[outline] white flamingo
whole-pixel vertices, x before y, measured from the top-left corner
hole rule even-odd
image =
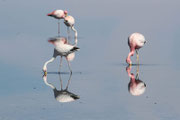
[[[47,41],[51,43],[55,46],[53,57],[49,60],[46,62],[45,63],[43,67],[43,70],[46,76],[47,72],[47,65],[55,60],[56,57],[59,56],[61,57],[60,62],[60,69],[62,65],[62,57],[64,56],[66,59],[67,60],[69,69],[72,74],[72,71],[70,65],[70,61],[74,59],[75,54],[73,53],[78,50],[79,50],[79,48],[73,45],[71,45],[67,43],[67,39],[64,37],[61,37],[57,38],[53,38]]]
[[[68,12],[66,11],[60,10],[56,10],[46,15],[48,16],[55,17],[53,18],[58,19],[58,37],[60,34],[60,19],[64,19],[65,17],[65,15],[66,17]]]
[[[135,50],[136,52],[138,65],[139,63],[139,57],[138,50],[142,47],[143,47],[146,42],[145,38],[142,34],[138,33],[134,33],[130,35],[128,39],[128,44],[130,49],[130,53],[129,53],[127,58],[126,61],[127,63],[131,65],[132,63],[131,59],[129,58],[134,55]]]

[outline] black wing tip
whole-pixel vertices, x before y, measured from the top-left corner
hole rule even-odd
[[[80,49],[79,47],[74,47],[69,51],[76,51]]]

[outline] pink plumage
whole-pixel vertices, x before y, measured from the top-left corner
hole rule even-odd
[[[129,53],[127,58],[126,61],[128,64],[132,64],[132,62],[130,58],[132,55],[133,57],[135,50],[137,55],[137,60],[139,63],[139,59],[138,50],[143,47],[146,42],[145,38],[142,34],[138,33],[134,33],[130,35],[128,39],[128,44],[130,49],[130,53]]]

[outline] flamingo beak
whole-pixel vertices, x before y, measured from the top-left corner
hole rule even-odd
[[[47,76],[47,71],[44,71],[44,76]]]
[[[43,77],[46,77],[47,75],[47,71],[45,70],[43,70],[44,74]]]
[[[55,45],[55,41],[52,40],[48,40],[48,42],[54,45]]]
[[[47,14],[47,16],[52,16],[52,13],[48,13],[50,14]]]

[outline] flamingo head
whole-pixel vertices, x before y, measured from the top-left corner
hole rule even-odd
[[[65,17],[66,17],[68,13],[66,10],[64,11]]]
[[[42,76],[47,76],[47,69],[45,65],[43,68],[44,75]]]

